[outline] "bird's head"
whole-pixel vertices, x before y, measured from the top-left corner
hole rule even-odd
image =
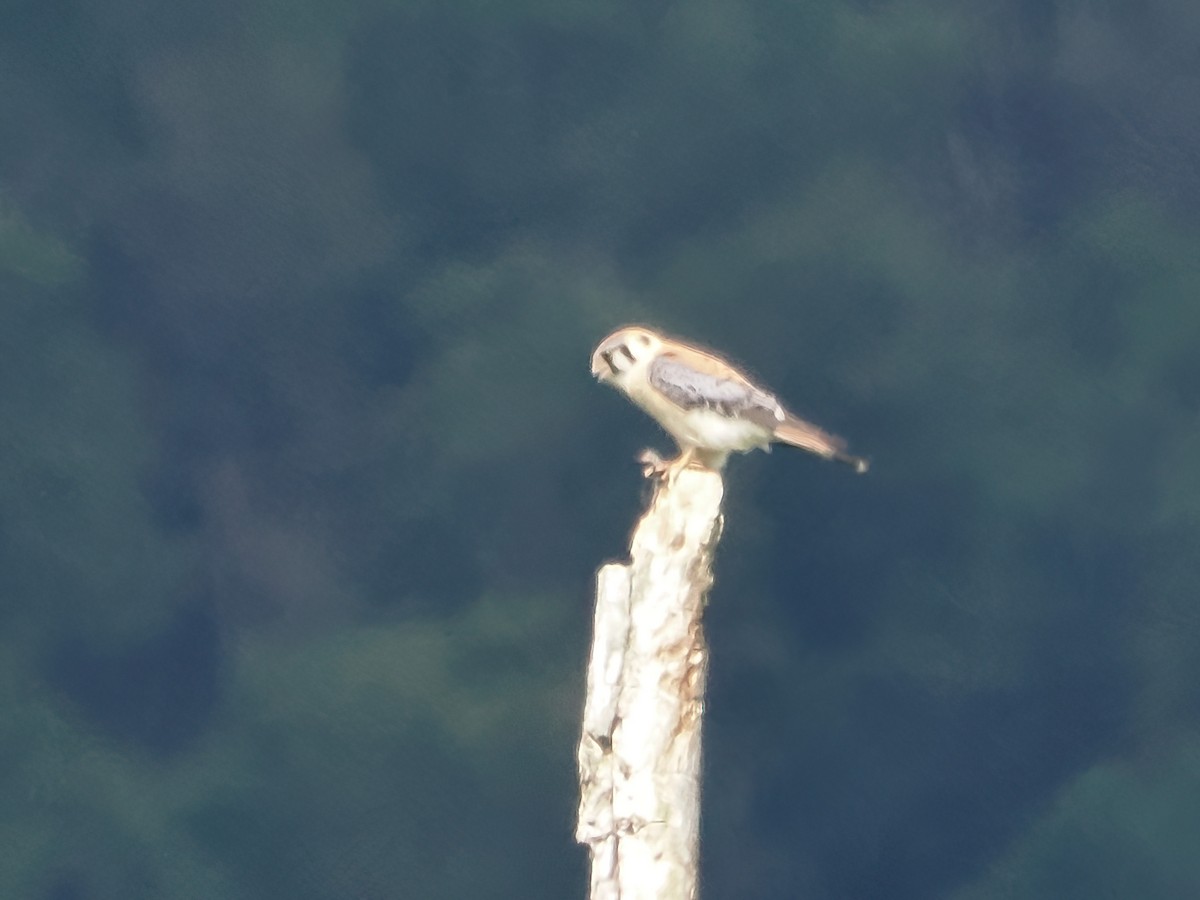
[[[642,372],[662,347],[662,340],[657,334],[646,328],[638,326],[626,326],[610,334],[599,343],[591,358],[591,374],[599,380],[624,389],[630,377]]]

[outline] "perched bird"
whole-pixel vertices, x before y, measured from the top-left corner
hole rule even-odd
[[[745,453],[757,447],[769,451],[772,442],[787,444],[850,465],[860,474],[868,469],[867,459],[846,453],[844,441],[789,413],[770,391],[755,384],[726,361],[709,352],[639,326],[626,326],[603,338],[591,357],[591,373],[602,382],[615,386],[652,417],[674,438],[682,452],[676,460],[664,464],[651,453],[649,467],[668,474],[693,464],[720,470],[732,451]]]

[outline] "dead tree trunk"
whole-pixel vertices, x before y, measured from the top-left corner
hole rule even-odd
[[[629,564],[608,563],[598,571],[594,629],[581,740],[578,750],[581,795],[576,838],[591,849],[591,900],[691,900],[697,896],[700,804],[701,729],[707,668],[707,650],[701,619],[712,577],[711,562],[721,531],[722,478],[713,471],[686,469],[659,484],[652,502],[633,532]]]

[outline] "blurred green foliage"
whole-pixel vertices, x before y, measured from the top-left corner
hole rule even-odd
[[[561,897],[584,894],[584,852],[573,845],[574,759],[594,566],[620,552],[641,500],[633,453],[666,441],[645,418],[590,383],[585,360],[596,339],[621,322],[645,321],[721,347],[876,462],[864,480],[785,453],[736,461],[710,619],[713,656],[705,793],[704,881],[709,896],[769,898],[1181,898],[1197,893],[1200,619],[1194,611],[1200,517],[1200,231],[1198,14],[1184,1],[955,4],[941,0],[474,2],[168,4],[16,1],[0,5],[0,478],[0,896],[56,900],[123,898]]]

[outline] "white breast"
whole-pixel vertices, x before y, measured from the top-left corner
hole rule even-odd
[[[714,450],[743,452],[758,447],[765,447],[770,443],[771,433],[761,426],[747,421],[726,416],[710,410],[695,410],[682,414],[682,429],[676,436],[687,443]]]

